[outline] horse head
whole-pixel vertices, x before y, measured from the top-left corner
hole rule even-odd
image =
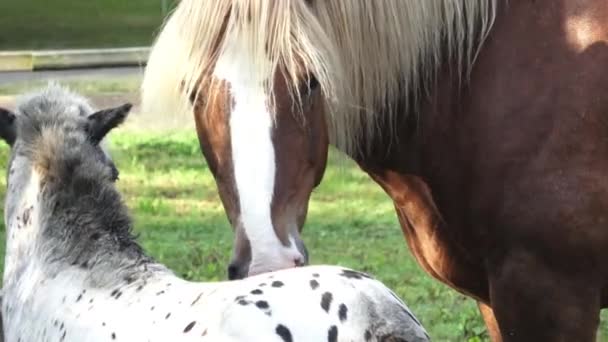
[[[307,251],[300,235],[306,216],[311,193],[321,180],[325,169],[329,143],[327,104],[334,90],[330,85],[338,68],[337,57],[328,37],[323,33],[310,4],[302,1],[271,2],[265,0],[254,6],[246,2],[181,2],[161,33],[149,58],[143,84],[143,112],[175,113],[181,108],[194,115],[202,151],[215,178],[227,216],[235,232],[233,257],[228,269],[230,279],[307,264]],[[177,71],[166,67],[166,60],[176,61]]]
[[[249,56],[238,53],[226,53],[218,58],[212,79],[200,88],[194,104],[196,125],[202,151],[215,178],[228,218],[235,231],[233,258],[228,268],[229,279],[236,279],[255,274],[307,264],[308,253],[300,235],[306,218],[309,199],[312,191],[320,182],[325,169],[328,149],[328,139],[321,91],[314,77],[308,74],[298,75],[297,96],[290,96],[289,75],[279,69],[272,73],[273,83],[265,78],[247,78],[249,74],[259,74],[249,68],[256,66],[246,62]],[[272,84],[272,88],[264,87],[265,82]]]

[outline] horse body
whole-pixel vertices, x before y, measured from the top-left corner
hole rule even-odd
[[[428,185],[419,196],[432,196],[434,203],[424,215],[441,218],[427,236],[441,240],[440,248],[451,261],[433,258],[435,246],[421,239],[410,244],[415,254],[431,256],[426,262],[438,278],[493,307],[505,340],[595,340],[600,308],[607,305],[608,275],[601,262],[607,257],[608,229],[605,223],[608,204],[608,186],[603,176],[608,168],[608,142],[604,124],[608,110],[608,83],[604,76],[608,70],[608,31],[605,24],[608,17],[608,6],[602,1],[561,1],[548,3],[518,2],[504,6],[503,11],[512,15],[499,16],[479,55],[468,86],[460,94],[448,77],[439,81],[436,92],[429,100],[418,123],[419,131],[411,140],[400,144],[414,146],[411,154],[397,153],[378,163],[372,158],[365,158],[360,164],[379,179],[386,170],[396,170],[402,179],[405,175],[417,175]],[[402,221],[414,221],[420,213],[408,212],[404,203],[396,203]],[[425,228],[403,224],[413,238],[424,236]],[[398,181],[389,186],[397,193],[412,187]],[[580,20],[583,24],[572,26],[574,20]]]
[[[425,331],[406,306],[388,288],[365,274],[341,267],[319,266],[285,270],[233,282],[197,283],[183,280],[145,254],[131,234],[131,221],[115,185],[115,170],[99,146],[104,136],[127,117],[129,105],[93,113],[87,108],[74,111],[81,98],[58,87],[52,87],[26,99],[19,105],[17,115],[0,109],[1,137],[12,146],[6,202],[7,250],[3,287],[2,315],[5,340],[11,341],[98,341],[117,340],[140,341],[188,341],[195,340],[230,341],[291,341],[295,340],[362,341],[398,340],[429,341]]]
[[[493,308],[506,340],[540,340],[555,341],[565,338],[590,341],[595,339],[600,308],[608,305],[608,274],[601,260],[607,259],[608,231],[605,223],[608,204],[608,186],[603,176],[608,170],[608,145],[605,124],[608,109],[606,73],[608,68],[607,34],[599,35],[581,51],[574,49],[566,34],[557,34],[571,15],[563,3],[540,8],[531,3],[510,3],[509,10],[523,15],[499,17],[479,56],[467,89],[463,91],[446,75],[437,82],[438,86],[414,124],[403,121],[397,130],[416,133],[401,140],[387,153],[386,142],[371,143],[374,153],[354,157],[361,167],[386,190],[393,200],[410,249],[424,269],[439,280]],[[596,6],[600,17],[608,17],[607,7]],[[500,340],[500,332],[495,328],[493,339]],[[486,318],[493,322],[492,312],[485,312]],[[519,39],[527,35],[536,39]]]
[[[505,242],[525,238],[540,239],[529,243],[550,249],[558,264],[564,266],[573,243],[592,247],[575,249],[599,254],[588,260],[603,258],[601,245],[605,245],[602,208],[606,208],[608,189],[601,176],[608,167],[606,156],[608,138],[603,129],[608,103],[603,95],[608,89],[608,83],[602,75],[608,66],[607,33],[596,35],[580,52],[568,38],[576,32],[564,33],[563,24],[575,16],[564,1],[545,6],[526,3],[513,3],[502,9],[513,15],[499,16],[478,58],[465,90],[446,72],[437,80],[437,85],[415,121],[404,117],[397,121],[397,132],[409,132],[392,145],[387,135],[364,142],[371,147],[370,152],[352,155],[354,159],[385,189],[402,211],[410,200],[437,228],[432,233],[442,237],[442,250],[453,251],[454,259],[472,261],[470,277],[479,272],[485,279],[485,261],[503,252]],[[489,301],[488,288],[476,290],[474,285],[463,285],[473,295]],[[596,4],[579,15],[583,16],[593,9],[598,19],[607,14],[606,6]],[[570,260],[575,269],[588,264]],[[495,60],[502,60],[501,67],[496,67]],[[531,39],[515,39],[527,34]],[[417,221],[412,212],[411,216],[409,221]]]
[[[506,339],[557,340],[564,338],[594,341],[600,308],[607,305],[608,275],[601,261],[607,257],[608,233],[605,214],[608,207],[608,187],[603,176],[608,169],[608,143],[605,129],[608,83],[603,75],[608,71],[607,31],[565,25],[577,18],[593,28],[608,17],[608,8],[601,2],[579,2],[579,9],[567,1],[541,5],[518,1],[503,9],[518,15],[499,16],[479,55],[468,85],[463,92],[446,73],[437,83],[436,89],[423,109],[415,130],[402,121],[401,131],[418,132],[400,141],[386,154],[387,142],[379,141],[373,149],[384,153],[355,156],[359,163],[392,197],[410,247],[422,266],[432,275],[462,292],[493,306]]]
[[[422,267],[435,278],[478,300],[495,341],[592,341],[595,337],[601,307],[607,306],[608,276],[602,262],[607,257],[608,235],[606,224],[608,189],[606,181],[608,138],[605,127],[608,110],[608,25],[608,6],[604,0],[383,2],[287,1],[289,9],[264,8],[265,1],[232,1],[213,14],[218,23],[185,19],[194,7],[213,6],[183,0],[153,49],[144,84],[144,107],[151,109],[164,96],[172,101],[191,102],[202,150],[216,179],[229,218],[236,230],[233,277],[242,277],[265,268],[251,263],[264,245],[248,239],[248,231],[273,231],[265,226],[243,228],[238,202],[241,188],[235,186],[231,139],[232,102],[240,100],[244,91],[232,92],[235,81],[214,79],[212,69],[222,61],[226,32],[241,32],[254,47],[265,47],[265,54],[244,56],[239,68],[246,71],[258,70],[259,61],[265,58],[276,65],[266,76],[267,88],[248,88],[267,99],[266,114],[274,119],[274,126],[263,130],[273,138],[275,170],[254,170],[251,179],[275,176],[271,221],[282,248],[293,246],[286,237],[303,225],[310,193],[319,182],[325,167],[328,140],[354,159],[392,197],[409,247]],[[168,57],[198,66],[169,77],[161,64]],[[174,40],[190,48],[170,50]],[[173,88],[165,96],[154,87]],[[288,23],[272,17],[280,12]],[[270,268],[282,266],[263,259]],[[256,51],[243,43],[242,51]],[[186,83],[173,82],[172,76]]]

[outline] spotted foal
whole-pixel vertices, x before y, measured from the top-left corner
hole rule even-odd
[[[2,309],[5,339],[9,341],[31,342],[46,341],[393,341],[429,341],[427,333],[404,303],[380,282],[360,272],[333,266],[311,266],[265,274],[238,281],[198,283],[179,279],[172,271],[145,254],[131,233],[132,223],[115,184],[116,170],[98,145],[109,131],[124,121],[130,109],[130,105],[94,112],[83,98],[57,86],[51,86],[41,92],[23,97],[15,113],[0,109],[0,135],[11,147],[5,217],[7,228],[7,250],[3,283],[4,287]]]

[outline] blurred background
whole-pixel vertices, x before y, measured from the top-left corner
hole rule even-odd
[[[153,38],[164,18],[174,6],[174,0],[2,0],[0,4],[0,50],[43,49],[86,48],[146,46],[152,43]]]
[[[121,102],[139,103],[138,91],[147,54],[140,51],[147,51],[160,29],[164,19],[175,6],[176,0],[2,0],[0,4],[0,106],[13,107],[16,94],[44,86],[51,80],[60,82],[89,96],[99,108]],[[87,58],[100,61],[108,60],[103,51],[136,49],[139,59],[120,57],[125,53],[118,51],[120,64],[98,66],[88,62],[83,65],[55,63],[74,50],[93,49]],[[148,129],[186,126],[190,121],[183,118],[168,118],[159,126],[155,120],[138,120],[137,116],[129,122],[130,126]],[[44,54],[44,59],[35,57],[30,69],[22,66],[29,64],[29,57],[20,53]],[[17,59],[16,66],[8,63]],[[6,59],[7,53],[13,59]],[[76,55],[75,60],[83,59]],[[134,112],[139,111],[136,105]]]
[[[232,244],[232,233],[219,199],[214,182],[201,154],[191,118],[174,118],[168,112],[166,117],[149,117],[135,109],[126,126],[111,135],[111,152],[121,173],[119,185],[135,220],[137,233],[145,249],[153,256],[187,279],[198,280],[226,280],[226,271]],[[474,302],[439,283],[423,272],[413,259],[405,243],[391,202],[381,189],[353,164],[335,151],[331,151],[330,162],[321,186],[314,192],[303,237],[309,248],[312,263],[340,264],[374,274],[402,297],[421,320],[435,341],[488,341],[488,337]],[[148,48],[159,31],[164,19],[175,5],[175,0],[0,0],[0,71],[0,95],[0,106],[13,107],[16,96],[43,86],[50,80],[57,81],[87,95],[97,107],[114,106],[126,102],[138,103],[138,90],[146,60],[115,65],[70,67],[69,63],[59,68],[15,68],[1,56],[21,56],[18,51],[43,53],[59,61],[73,49]],[[608,326],[605,312],[598,340],[608,342]],[[0,164],[4,169],[9,149],[3,144],[0,148]],[[0,234],[0,261],[3,266],[4,234]],[[5,178],[0,177],[0,198],[4,198]]]

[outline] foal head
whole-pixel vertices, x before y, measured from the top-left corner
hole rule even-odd
[[[20,238],[13,228],[32,223],[25,217],[31,217],[32,211],[26,209],[39,200],[39,192],[48,182],[53,181],[61,183],[62,179],[56,179],[58,170],[57,161],[62,161],[61,169],[75,166],[81,161],[79,156],[86,156],[88,165],[98,168],[108,180],[114,182],[118,177],[118,170],[101,145],[103,139],[110,129],[121,123],[130,109],[130,105],[94,112],[86,99],[54,84],[41,91],[21,98],[15,112],[0,108],[0,137],[12,148],[8,171],[7,183],[8,187],[5,203],[8,239]],[[21,242],[15,241],[11,246],[19,246]]]

